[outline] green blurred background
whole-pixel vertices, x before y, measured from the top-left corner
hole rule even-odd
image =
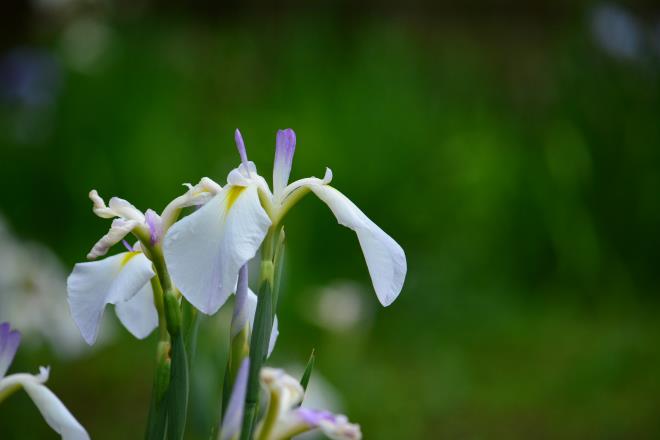
[[[385,310],[377,303],[355,235],[338,224],[323,204],[309,196],[287,218],[288,251],[279,313],[281,335],[270,365],[301,368],[313,347],[317,351],[316,391],[330,397],[328,404],[361,424],[366,439],[660,438],[659,274],[660,250],[660,8],[649,1],[624,4],[580,2],[471,1],[460,5],[431,2],[323,2],[313,8],[301,2],[211,2],[11,0],[0,7],[0,213],[6,223],[0,258],[0,319],[9,320],[26,335],[11,371],[35,371],[38,365],[52,365],[50,386],[96,439],[142,438],[155,356],[155,339],[133,340],[108,309],[105,340],[89,349],[69,326],[64,287],[65,276],[110,225],[92,214],[87,192],[95,187],[103,197],[122,196],[141,208],[159,209],[184,190],[181,184],[208,176],[221,183],[239,160],[233,144],[233,129],[241,127],[250,156],[264,176],[270,176],[276,129],[293,127],[299,139],[291,177],[322,176],[326,165],[334,170],[334,184],[407,250],[408,274],[401,297]],[[203,321],[199,352],[193,371],[193,402],[187,438],[207,439],[216,414],[226,349],[228,309]],[[0,406],[1,439],[56,438],[24,393],[12,396]],[[63,326],[61,342],[49,326]]]

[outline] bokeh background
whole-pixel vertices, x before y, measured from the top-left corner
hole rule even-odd
[[[271,364],[299,371],[314,347],[318,365],[310,387],[320,404],[345,412],[362,426],[366,439],[660,438],[659,265],[660,259],[660,6],[649,0],[626,3],[478,0],[454,4],[417,0],[402,2],[283,2],[8,0],[0,6],[0,315],[24,332],[24,341],[11,371],[35,371],[38,365],[52,365],[50,386],[96,439],[139,438],[143,436],[155,353],[155,339],[133,340],[108,309],[102,338],[94,348],[85,346],[68,316],[64,283],[68,273],[110,225],[92,214],[87,192],[94,187],[105,197],[121,196],[142,209],[159,209],[185,189],[181,185],[208,176],[222,183],[239,160],[233,145],[233,128],[241,127],[251,157],[265,176],[270,176],[276,129],[292,126],[299,136],[292,177],[321,176],[326,165],[334,170],[334,183],[406,249],[409,270],[400,299],[385,310],[378,304],[354,233],[338,225],[323,203],[309,196],[287,217],[288,249],[279,315],[281,336]],[[229,307],[204,321],[193,376],[192,406],[187,438],[207,439],[216,416],[225,356]],[[17,393],[0,406],[0,436],[4,439],[56,438],[25,394]]]

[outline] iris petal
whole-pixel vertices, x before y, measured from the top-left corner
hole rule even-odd
[[[83,337],[88,344],[93,344],[97,337],[101,319],[106,305],[127,301],[134,297],[149,281],[154,275],[151,263],[141,252],[125,252],[98,261],[81,263],[76,264],[67,281],[68,300],[72,316]]]
[[[388,306],[396,299],[402,288],[407,269],[407,264],[405,254],[401,246],[366,216],[358,207],[339,191],[329,185],[313,184],[308,187],[321,199],[326,203],[337,219],[339,223],[355,231],[358,237],[368,268],[377,297],[383,306]]]
[[[240,267],[252,258],[258,250],[271,224],[270,220],[260,204],[256,186],[251,185],[246,187],[227,185],[217,195],[197,211],[175,223],[169,230],[164,239],[164,255],[170,273],[176,286],[191,304],[204,313],[213,314],[224,304],[236,285]]]

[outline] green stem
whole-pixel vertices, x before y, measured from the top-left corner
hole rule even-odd
[[[184,340],[183,318],[179,299],[181,295],[174,287],[166,266],[160,242],[152,246],[146,237],[138,236],[144,249],[151,259],[158,279],[158,284],[154,290],[154,301],[159,313],[160,340],[159,345],[159,358],[155,380],[147,434],[147,439],[162,440],[165,429],[167,440],[178,440],[183,438],[186,423],[189,385],[188,357]]]
[[[272,329],[274,312],[273,304],[274,280],[275,276],[274,259],[279,242],[275,242],[276,228],[275,224],[268,232],[261,249],[261,269],[257,305],[250,343],[250,367],[246,395],[243,424],[241,432],[241,440],[251,440],[257,411],[260,386],[259,381],[259,374],[266,358]]]

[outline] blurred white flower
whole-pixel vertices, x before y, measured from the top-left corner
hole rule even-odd
[[[12,235],[2,217],[0,217],[0,321],[10,321],[24,332],[27,346],[46,341],[57,355],[68,357],[79,355],[84,345],[70,316],[66,300],[66,273],[63,266],[54,253],[44,246],[36,243],[22,242]]]
[[[370,302],[366,301],[364,293],[365,289],[359,284],[348,281],[338,281],[326,286],[322,287],[312,294],[305,297],[303,307],[303,316],[307,317],[310,321],[332,332],[348,332],[361,327],[368,327],[371,322],[373,310]]]
[[[620,6],[611,4],[601,4],[594,9],[591,18],[591,29],[593,37],[596,43],[600,48],[611,56],[620,59],[633,60],[639,58],[642,52],[643,41],[641,28],[637,19],[630,13]]]
[[[61,48],[68,65],[73,69],[82,73],[92,73],[100,68],[105,57],[108,53],[112,42],[112,30],[105,24],[95,19],[87,17],[83,17],[77,19],[69,24],[63,33],[61,43]]]

